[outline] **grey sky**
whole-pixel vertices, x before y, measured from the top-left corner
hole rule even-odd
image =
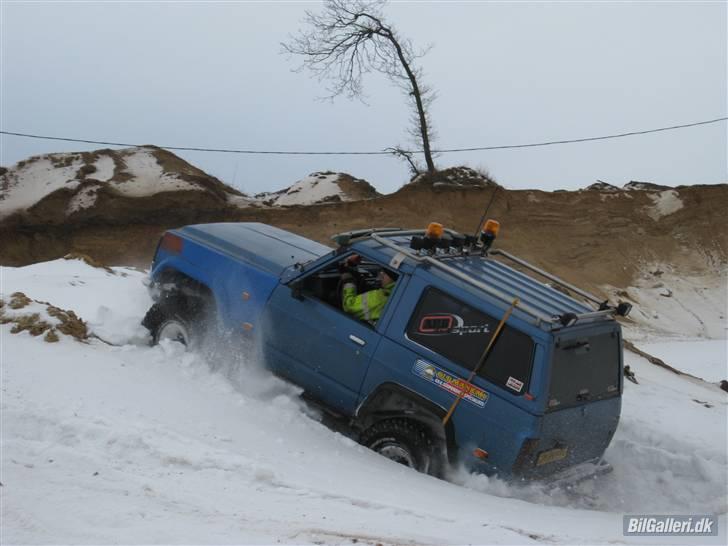
[[[1,125],[3,130],[99,140],[199,147],[307,150],[379,150],[396,145],[411,147],[406,131],[409,115],[403,95],[383,78],[374,74],[365,81],[368,105],[341,98],[332,103],[317,101],[326,88],[306,73],[291,72],[298,62],[280,54],[280,43],[297,30],[305,9],[319,9],[317,3],[125,3],[1,2]],[[584,137],[665,126],[726,115],[727,13],[725,2],[643,3],[407,3],[392,3],[384,9],[395,27],[417,45],[434,45],[422,62],[427,81],[439,92],[432,109],[437,148],[484,146]],[[618,140],[531,149],[445,154],[436,161],[440,167],[463,164],[486,169],[508,188],[579,188],[600,179],[619,185],[634,179],[675,185],[726,182],[726,123]],[[246,156],[196,152],[178,154],[206,171],[249,193],[281,189],[315,170],[345,171],[368,180],[384,193],[394,191],[408,179],[406,164],[389,157],[310,157]],[[33,154],[99,147],[1,136],[1,163],[6,166]]]

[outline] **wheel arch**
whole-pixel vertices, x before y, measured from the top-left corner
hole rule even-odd
[[[186,298],[196,298],[202,300],[207,306],[212,305],[213,309],[217,308],[217,303],[214,291],[203,281],[173,267],[166,267],[156,272],[154,280],[155,287],[158,291],[156,299],[160,299],[174,295],[178,296],[180,295]]]
[[[448,460],[454,462],[457,451],[454,427],[452,419],[444,427],[442,421],[447,411],[436,403],[396,383],[387,382],[380,385],[360,404],[355,415],[355,427],[362,431],[381,421],[396,418],[402,418],[411,420],[425,427],[432,434],[433,438],[440,440],[445,448]]]

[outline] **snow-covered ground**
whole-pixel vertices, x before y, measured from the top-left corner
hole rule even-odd
[[[644,264],[634,285],[626,290],[605,286],[606,292],[612,295],[613,300],[627,300],[635,305],[628,319],[633,327],[628,330],[627,337],[633,340],[648,341],[655,338],[684,339],[726,339],[728,335],[727,325],[728,307],[728,268],[705,256],[703,273],[687,274],[668,264]]]
[[[11,324],[0,326],[0,364],[2,376],[2,451],[0,471],[3,543],[268,544],[279,543],[372,544],[685,543],[726,544],[726,420],[727,394],[710,383],[672,373],[628,352],[625,356],[640,384],[626,383],[622,419],[607,456],[615,472],[567,491],[532,484],[519,486],[457,470],[449,482],[432,479],[386,460],[322,425],[316,413],[299,401],[297,389],[262,370],[253,360],[233,354],[189,354],[174,342],[149,348],[139,322],[150,303],[143,282],[145,273],[128,268],[98,269],[78,260],[60,260],[18,268],[0,267],[0,293],[6,302],[14,291],[74,312],[87,321],[92,336],[86,344],[64,335],[56,344],[25,333],[11,334]],[[719,537],[646,539],[622,537],[622,514],[720,514]],[[683,341],[679,353],[670,347],[676,341],[641,332],[643,346],[677,367],[716,360],[721,352],[707,341]]]

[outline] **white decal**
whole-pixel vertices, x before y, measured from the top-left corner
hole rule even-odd
[[[513,377],[509,376],[508,380],[507,381],[506,386],[516,391],[517,392],[521,392],[521,391],[523,387],[523,382],[520,381]]]

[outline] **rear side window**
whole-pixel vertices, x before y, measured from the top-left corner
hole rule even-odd
[[[437,289],[430,287],[424,292],[408,325],[407,338],[470,370],[475,369],[497,326],[500,318],[496,319],[452,297]],[[531,373],[534,345],[529,336],[506,325],[503,329],[484,365],[478,375],[515,393],[520,394],[527,392]]]

